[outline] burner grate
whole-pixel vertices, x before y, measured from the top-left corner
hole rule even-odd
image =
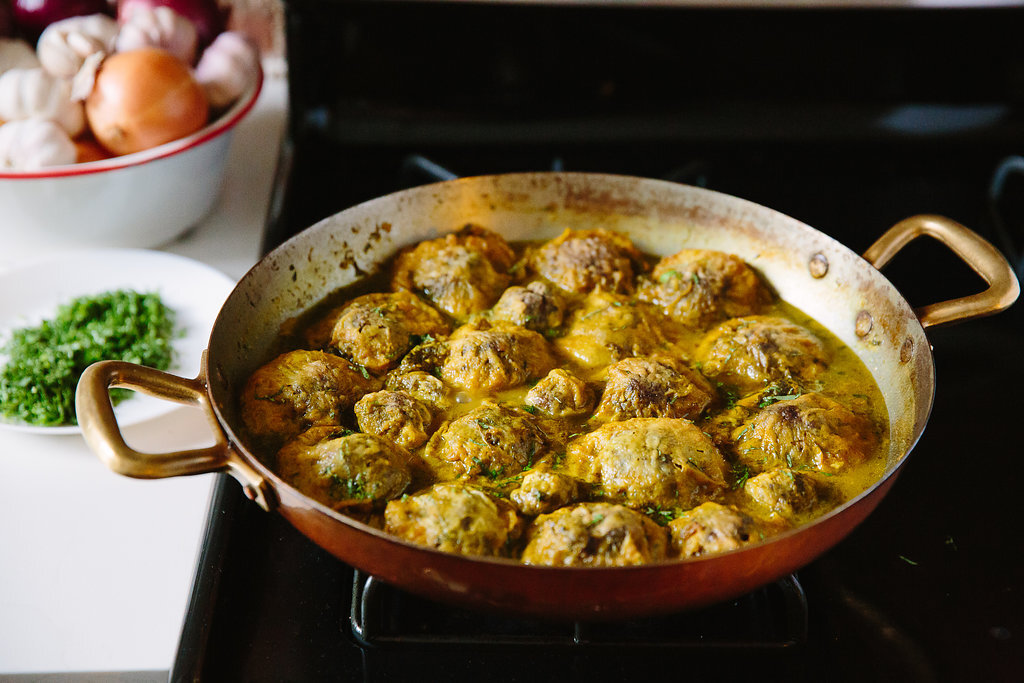
[[[507,647],[539,646],[578,649],[648,649],[780,651],[794,648],[806,642],[808,618],[807,602],[803,588],[795,575],[790,575],[740,598],[699,610],[664,616],[612,622],[553,621],[496,615],[443,605],[401,591],[372,576],[356,571],[353,577],[350,611],[344,627],[350,637],[365,648],[398,649],[427,646],[463,648],[468,645]]]

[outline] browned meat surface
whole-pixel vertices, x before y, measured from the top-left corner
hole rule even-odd
[[[428,337],[408,351],[391,374],[402,374],[420,371],[436,375],[450,352],[447,340]]]
[[[685,249],[675,254],[664,258],[656,264],[649,277],[642,280],[638,290],[638,297],[658,306],[671,318],[690,327],[703,328],[726,319],[760,313],[773,298],[771,291],[756,271],[736,255],[711,250]]]
[[[576,501],[579,497],[579,483],[574,479],[563,474],[545,469],[535,469],[529,471],[524,475],[520,486],[511,492],[510,499],[521,513],[531,516],[547,513]]]
[[[355,404],[354,411],[359,428],[363,432],[380,436],[408,449],[415,449],[428,441],[433,416],[428,408],[415,398],[404,392],[383,390],[366,395]]]
[[[588,383],[563,369],[557,368],[550,372],[528,391],[525,400],[526,404],[535,408],[546,415],[556,418],[576,417],[588,414],[592,411],[596,400],[593,390]]]
[[[774,381],[793,381],[799,384],[812,380],[825,370],[829,361],[827,352],[821,340],[804,327],[780,317],[766,316],[749,316],[729,320],[712,329],[702,341],[696,352],[704,375],[740,389],[742,393],[755,391]]]
[[[761,540],[761,535],[753,519],[733,507],[709,501],[687,511],[669,523],[671,553],[675,556],[683,558],[696,557],[738,549],[744,545]]]
[[[531,466],[543,456],[548,446],[548,439],[533,415],[521,409],[485,400],[482,405],[453,420],[432,436],[423,454],[429,466],[436,470],[439,479],[449,479],[465,475],[476,475],[496,479],[517,474]]]
[[[746,479],[741,489],[750,502],[751,509],[758,514],[770,520],[780,520],[790,524],[797,524],[814,512],[829,505],[832,499],[831,492],[826,485],[809,473],[785,467],[778,467]]]
[[[664,559],[666,550],[666,531],[647,517],[626,507],[604,503],[583,503],[570,507],[565,507],[548,514],[537,517],[527,530],[527,543],[520,559],[527,564],[553,566],[604,567],[638,565]]]
[[[402,251],[395,260],[391,282],[393,290],[408,290],[421,296],[458,321],[464,321],[471,315],[490,308],[512,281],[508,271],[515,259],[515,254],[505,240],[497,234],[475,226],[468,226],[461,231],[421,243]]]
[[[585,368],[598,369],[624,358],[647,355],[666,346],[667,340],[664,316],[651,305],[623,295],[605,292],[596,292],[587,296],[570,315],[564,336],[554,339],[553,344],[563,357]]]
[[[603,230],[567,230],[559,236],[530,251],[527,256],[529,267],[540,276],[567,292],[584,293],[598,290],[611,292],[632,293],[634,286],[634,275],[643,260],[643,255],[624,234]]]
[[[779,401],[765,408],[736,429],[734,436],[736,451],[742,461],[757,472],[775,467],[806,468],[827,473],[841,472],[867,460],[878,442],[878,435],[870,420],[851,411],[835,401],[819,394],[811,393],[789,400]]]
[[[483,327],[464,325],[456,330],[448,341],[449,353],[440,370],[440,378],[448,384],[475,393],[493,392],[515,387],[543,377],[557,364],[549,344],[545,338],[536,332],[521,327],[506,325]]]
[[[506,502],[490,496],[481,490],[455,483],[437,484],[424,492],[390,501],[385,509],[385,530],[405,540],[448,552],[466,555],[491,556],[507,556],[522,533],[522,524],[514,508]]]
[[[355,433],[336,427],[312,427],[284,445],[277,453],[277,471],[283,480],[311,498],[336,509],[361,508],[365,507],[380,508],[388,501],[404,494],[411,481],[410,456],[406,450],[388,440],[371,434]]]
[[[310,345],[319,348],[329,347],[374,373],[384,372],[396,366],[405,354],[425,337],[448,335],[450,326],[442,314],[408,291],[365,294],[330,312],[317,324],[310,328],[307,340]]]
[[[434,412],[441,413],[451,408],[453,404],[451,396],[451,391],[440,379],[433,375],[422,371],[412,371],[404,373],[390,373],[386,379],[386,388],[391,391],[401,391],[413,397],[427,406]]]
[[[629,565],[731,551],[809,522],[873,485],[884,470],[888,431],[884,397],[853,349],[778,298],[757,270],[734,255],[688,248],[661,259],[639,252],[627,236],[606,230],[568,230],[548,242],[511,245],[497,234],[472,224],[455,233],[402,249],[387,270],[360,283],[348,303],[285,324],[281,344],[304,347],[275,358],[255,372],[237,398],[252,446],[285,480],[324,504],[415,543],[455,553],[507,557],[533,564],[564,566]]]
[[[628,358],[612,364],[608,369],[608,378],[594,417],[601,420],[622,420],[634,417],[663,417],[697,419],[711,403],[715,395],[715,390],[707,380],[680,360],[667,356],[656,356],[648,358]]]
[[[603,496],[634,508],[654,507],[687,509],[698,504],[725,486],[726,461],[716,447],[698,426],[687,420],[671,418],[633,418],[628,420],[607,423],[590,433],[575,439],[567,445],[564,469],[566,473],[598,487]]]
[[[254,372],[247,382],[240,396],[241,415],[248,431],[257,438],[266,438],[279,443],[296,435],[313,425],[341,425],[344,413],[363,395],[380,387],[380,383],[354,367],[349,360],[321,351],[295,350],[280,355]]]
[[[549,336],[555,336],[562,324],[566,307],[566,303],[550,284],[542,281],[536,281],[524,286],[512,286],[505,291],[491,310],[490,316],[493,321],[501,321],[530,329]]]

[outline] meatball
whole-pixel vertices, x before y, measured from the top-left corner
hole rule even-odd
[[[451,385],[474,393],[492,392],[515,387],[546,375],[555,366],[555,358],[547,341],[538,333],[518,326],[502,325],[488,328],[465,324],[454,332],[448,342],[449,352],[440,371],[441,379]]]
[[[313,425],[340,425],[342,420],[342,414],[366,393],[379,389],[379,382],[356,369],[349,360],[321,351],[297,350],[282,354],[259,368],[250,376],[240,396],[241,415],[247,429],[254,436],[283,442]]]
[[[359,428],[363,432],[383,437],[407,449],[414,449],[428,441],[432,417],[430,410],[416,399],[404,392],[384,390],[365,395],[355,404],[354,409]]]
[[[603,420],[622,420],[634,417],[661,417],[697,419],[714,399],[714,389],[704,377],[680,360],[665,356],[646,358],[629,358],[616,362],[608,368],[608,379],[594,417]]]
[[[730,318],[757,314],[772,300],[773,295],[757,272],[737,256],[719,251],[695,249],[686,249],[662,259],[656,264],[649,278],[645,278],[638,288],[639,298],[659,306],[669,317],[690,327],[701,328]]]
[[[455,483],[437,484],[424,492],[388,502],[385,512],[385,531],[412,542],[447,552],[477,556],[507,556],[522,532],[522,524],[514,508],[506,502],[492,497],[478,489]]]
[[[827,504],[830,499],[829,490],[811,474],[784,467],[778,467],[745,480],[742,489],[745,497],[749,500],[752,511],[770,520],[780,520],[795,526],[800,521]]]
[[[345,357],[375,373],[384,372],[396,366],[407,351],[424,337],[436,335],[443,336],[450,332],[450,326],[442,314],[408,291],[374,293],[360,296],[325,316],[319,324],[311,327],[306,339],[313,347],[329,346]],[[324,334],[329,335],[327,342],[323,343]]]
[[[438,378],[421,370],[404,373],[390,373],[386,379],[386,388],[391,391],[402,391],[429,407],[432,411],[443,412],[451,408],[453,404],[450,389]]]
[[[643,263],[643,255],[626,235],[601,229],[591,230],[574,230],[566,229],[561,235],[530,251],[527,256],[528,267],[563,290],[575,293],[585,293],[597,290],[624,293],[632,293],[635,267]]]
[[[534,464],[547,450],[548,440],[535,417],[520,409],[486,400],[478,407],[450,422],[430,438],[423,455],[429,465],[437,470],[439,479],[450,479],[464,475],[479,475],[494,479],[515,475]]]
[[[774,381],[791,381],[801,384],[813,379],[827,368],[828,354],[822,342],[806,328],[782,318],[767,316],[748,316],[727,321],[712,329],[701,342],[697,350],[702,372],[708,377],[736,387],[745,393],[759,389]]]
[[[551,371],[529,390],[525,398],[525,403],[554,418],[576,417],[590,413],[595,403],[594,392],[590,385],[565,370],[556,368]]]
[[[566,475],[548,470],[534,469],[525,474],[519,487],[512,491],[510,495],[511,500],[521,513],[531,516],[547,513],[576,501],[580,495],[578,481]]]
[[[588,483],[598,485],[605,497],[622,502],[630,507],[691,508],[725,487],[726,462],[720,452],[701,429],[688,420],[673,418],[633,418],[628,420],[606,423],[593,431],[570,442],[567,446],[564,472]]]
[[[735,430],[734,436],[736,452],[744,463],[758,471],[774,467],[805,468],[827,473],[841,472],[868,459],[878,443],[878,436],[870,420],[853,412],[830,398],[816,393],[809,393],[793,399],[776,402],[756,414]]]
[[[660,560],[665,557],[667,543],[666,530],[644,515],[623,506],[599,502],[581,504],[560,509],[535,519],[527,530],[527,543],[520,558],[523,563],[533,565],[588,567],[633,566]]]
[[[613,362],[627,357],[647,355],[666,345],[666,332],[664,328],[664,318],[657,309],[649,304],[621,295],[604,292],[597,292],[587,296],[580,307],[572,312],[564,335],[552,341],[555,347],[561,355],[585,368],[601,368]]]
[[[382,508],[387,501],[399,497],[405,492],[411,481],[410,456],[406,450],[387,440],[375,435],[350,432],[339,427],[312,427],[285,444],[277,453],[277,472],[283,480],[311,498],[336,509],[343,509],[367,507]]]
[[[449,353],[449,346],[446,339],[437,339],[430,337],[413,347],[401,360],[397,367],[393,370],[391,374],[402,374],[420,371],[436,375],[439,371]]]
[[[562,325],[566,304],[550,285],[542,281],[536,281],[524,286],[512,286],[505,291],[491,310],[490,316],[493,321],[503,321],[549,335],[557,332]]]
[[[391,284],[393,290],[407,290],[421,295],[458,321],[465,321],[470,315],[489,309],[511,282],[508,271],[516,257],[508,243],[499,235],[477,226],[468,226],[458,232],[439,238],[422,242],[399,253],[395,260]]]
[[[696,557],[734,550],[752,542],[761,540],[762,536],[753,519],[733,507],[720,504],[711,500],[683,513],[668,524],[672,554],[682,558]]]

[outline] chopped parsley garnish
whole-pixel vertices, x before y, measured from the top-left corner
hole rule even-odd
[[[803,392],[793,390],[787,386],[772,385],[761,397],[757,405],[758,408],[765,408],[777,402],[799,398]]]
[[[334,499],[342,501],[347,500],[366,500],[373,497],[369,490],[366,474],[361,472],[352,477],[344,477],[333,471],[328,474],[330,485],[330,494]]]
[[[77,425],[75,410],[75,392],[80,376],[89,365],[102,360],[121,360],[162,370],[169,369],[173,356],[172,340],[175,334],[175,315],[154,292],[144,294],[129,290],[117,290],[100,294],[80,297],[58,307],[55,316],[34,326],[14,330],[0,348],[0,354],[6,357],[6,363],[0,372],[0,416],[39,426]],[[115,405],[132,394],[129,390],[115,389],[110,392]]]
[[[659,525],[664,526],[675,519],[678,518],[682,511],[680,509],[668,508],[663,508],[659,506],[648,506],[641,511]]]
[[[744,485],[751,475],[749,468],[746,464],[737,462],[733,465],[732,470],[734,477],[734,481],[732,487],[735,490],[743,488]]]

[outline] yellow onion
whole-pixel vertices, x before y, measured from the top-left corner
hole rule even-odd
[[[112,54],[104,60],[99,69],[92,89],[85,101],[85,110],[89,126],[96,140],[114,155],[121,155],[141,151],[178,139],[199,130],[208,122],[209,106],[204,91],[193,76],[188,65],[161,48],[148,47]]]

